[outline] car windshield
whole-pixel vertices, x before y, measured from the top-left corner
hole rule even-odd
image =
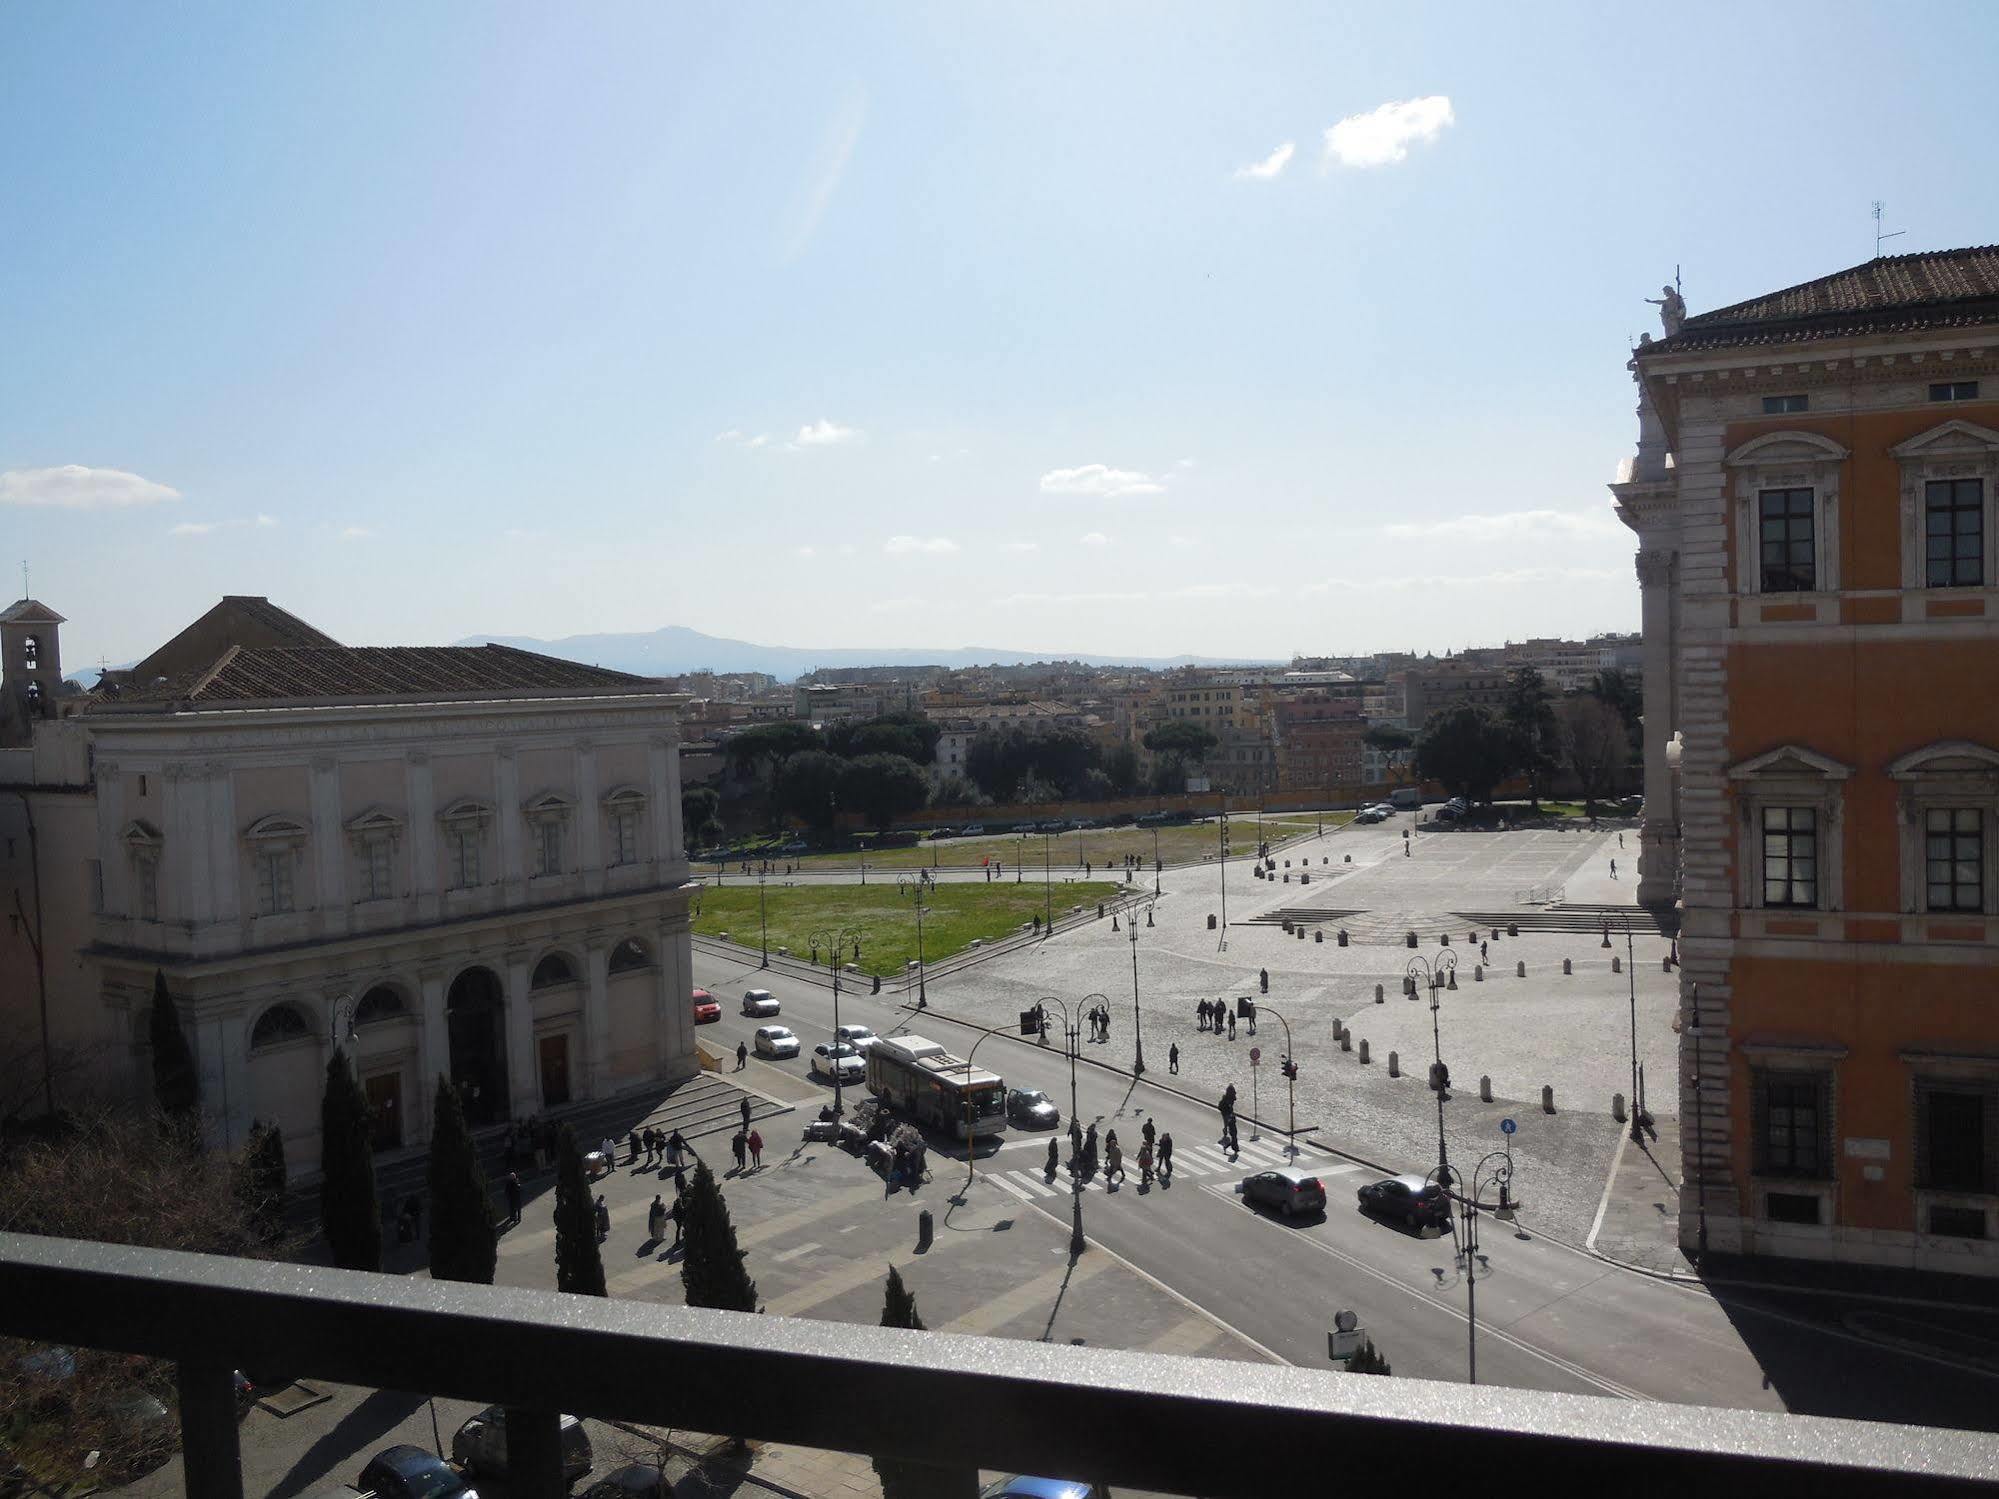
[[[1039,1090],[1031,1089],[1023,1089],[1016,1092],[1015,1097],[1017,1101],[1023,1105],[1030,1106],[1047,1103],[1049,1101],[1046,1094]]]
[[[857,1057],[858,1053],[854,1047],[843,1042],[822,1049],[827,1055],[838,1058],[850,1058]]]

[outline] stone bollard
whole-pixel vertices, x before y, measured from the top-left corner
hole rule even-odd
[[[1306,936],[1306,931],[1301,923],[1297,929],[1297,935],[1299,940],[1304,940]]]
[[[1352,862],[1352,858],[1350,854],[1344,856],[1343,862],[1349,864]]]
[[[1283,866],[1286,870],[1292,867],[1292,862],[1289,858],[1283,861]]]
[[[1508,937],[1518,937],[1519,931],[1517,923],[1509,923],[1506,929]]]
[[[1380,1004],[1385,1002],[1385,986],[1379,983],[1375,987],[1375,1003]]]
[[[1564,975],[1568,976],[1572,975],[1572,960],[1568,958],[1563,958],[1562,969]]]
[[[1526,967],[1523,959],[1516,962],[1516,978],[1524,978],[1526,975]]]
[[[1482,1102],[1489,1103],[1493,1102],[1492,1085],[1489,1075],[1483,1075],[1480,1080],[1480,1097]]]
[[[1406,996],[1414,997],[1416,991],[1416,979],[1411,975],[1405,975],[1403,982],[1403,991]]]
[[[1285,935],[1289,935],[1292,929],[1293,922],[1287,918],[1282,920],[1282,930]]]
[[[1482,982],[1483,978],[1483,969],[1482,965],[1474,965],[1474,982]]]
[[[1450,939],[1448,933],[1440,934],[1440,946],[1446,947],[1450,946]]]
[[[1105,913],[1105,907],[1103,903],[1099,902],[1097,906],[1097,918],[1101,920]]]
[[[1359,1043],[1359,1061],[1364,1065],[1370,1063],[1369,1043],[1363,1038]]]
[[[1542,1088],[1542,1108],[1545,1113],[1552,1115],[1556,1112],[1553,1087],[1549,1085]]]
[[[1662,958],[1662,971],[1668,973],[1672,972],[1672,960],[1670,954]]]
[[[918,1242],[917,1246],[919,1250],[926,1248],[932,1243],[934,1234],[934,1221],[932,1211],[926,1207],[919,1212],[918,1227]]]
[[[1324,940],[1324,934],[1322,929],[1315,929],[1313,939],[1316,944],[1322,944]]]
[[[1392,1049],[1388,1056],[1388,1075],[1392,1078],[1400,1076],[1399,1059],[1399,1053]]]
[[[1337,941],[1339,946],[1344,947],[1349,944],[1349,932],[1345,929],[1339,929],[1337,936]]]
[[[1310,884],[1310,874],[1301,871],[1300,876],[1300,884]]]
[[[1613,1094],[1611,1113],[1615,1122],[1624,1123],[1627,1119],[1625,1097],[1620,1091]]]
[[[1495,927],[1490,930],[1490,940],[1495,941],[1500,940],[1500,931]]]
[[[1620,956],[1614,954],[1612,962],[1612,972],[1615,974],[1622,972]]]
[[[1347,1030],[1343,1030],[1340,1034],[1340,1045],[1343,1052],[1347,1052],[1352,1050],[1352,1041],[1351,1032]]]
[[[1405,936],[1406,946],[1412,949],[1418,947],[1418,941],[1417,934],[1413,931],[1408,931]]]
[[[1477,938],[1476,931],[1468,932],[1467,941],[1468,945],[1476,945],[1479,939]]]
[[[1333,1022],[1334,1036],[1336,1041],[1340,1039],[1344,1034],[1346,1030],[1345,1022],[1336,1016]]]
[[[1281,875],[1282,883],[1289,885],[1291,877],[1288,872]]]

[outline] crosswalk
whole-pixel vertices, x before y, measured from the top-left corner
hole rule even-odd
[[[1219,1176],[1243,1177],[1260,1170],[1291,1166],[1325,1179],[1357,1172],[1363,1168],[1353,1163],[1288,1157],[1280,1140],[1242,1140],[1239,1157],[1233,1159],[1219,1145],[1175,1142],[1173,1157],[1173,1178],[1197,1178]],[[1070,1195],[1071,1185],[1066,1169],[1059,1171],[1052,1181],[1042,1170],[992,1169],[979,1172],[979,1179],[992,1183],[1024,1201]],[[1134,1150],[1125,1150],[1124,1161],[1129,1177],[1120,1185],[1136,1185],[1138,1176]],[[1107,1191],[1101,1168],[1085,1185],[1086,1191]]]

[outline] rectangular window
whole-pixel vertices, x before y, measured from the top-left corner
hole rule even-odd
[[[1825,1119],[1825,1078],[1812,1074],[1763,1073],[1759,1079],[1761,1120],[1758,1169],[1762,1174],[1816,1179],[1827,1175],[1823,1135]]]
[[[1791,1193],[1773,1191],[1765,1193],[1765,1213],[1771,1221],[1797,1224],[1816,1225],[1821,1222],[1821,1208],[1819,1196],[1807,1193]]]
[[[614,813],[611,819],[612,849],[612,864],[625,865],[638,862],[638,815],[636,811],[625,810]]]
[[[363,900],[387,900],[392,894],[392,845],[387,838],[375,838],[364,847],[362,858],[362,872]]]
[[[1762,809],[1763,906],[1817,909],[1818,903],[1816,809],[1795,807],[1766,807]]]
[[[1979,382],[1972,380],[1968,381],[1934,382],[1929,385],[1929,399],[1933,402],[1942,402],[1976,400],[1979,394]]]
[[[1925,495],[1926,582],[1928,587],[1977,586],[1983,584],[1983,481],[1979,479],[1929,480]]]
[[[260,915],[273,915],[293,910],[293,896],[291,867],[292,855],[290,849],[276,849],[258,853],[256,857],[258,885],[258,906]]]
[[[1759,497],[1759,533],[1762,592],[1812,591],[1816,587],[1814,490],[1808,488],[1761,490]]]
[[[1918,1092],[1923,1155],[1919,1163],[1921,1185],[1931,1190],[1979,1193],[1991,1190],[1991,1156],[1988,1125],[1993,1120],[1993,1099],[1984,1092],[1923,1086]]]
[[[1979,809],[1933,808],[1925,813],[1927,910],[1934,912],[1982,912],[1984,906],[1983,883],[1983,814]]]
[[[479,832],[468,830],[453,830],[448,837],[449,876],[451,887],[461,889],[475,887],[479,882]]]
[[[157,856],[150,854],[142,854],[135,860],[135,871],[137,890],[137,913],[141,920],[152,921],[158,920],[158,901]]]
[[[1764,414],[1784,414],[1802,412],[1808,410],[1808,395],[1800,393],[1762,397],[1762,407]]]
[[[559,820],[549,818],[535,825],[535,876],[558,876],[562,871],[562,827]]]

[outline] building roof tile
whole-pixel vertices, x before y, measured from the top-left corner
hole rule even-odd
[[[232,647],[203,671],[120,691],[101,706],[167,701],[202,708],[257,702],[298,701],[380,702],[532,692],[588,695],[653,689],[652,679],[490,643],[479,647]]]
[[[7,607],[4,611],[0,611],[0,623],[62,624],[66,620],[47,606],[31,598],[24,598]]]

